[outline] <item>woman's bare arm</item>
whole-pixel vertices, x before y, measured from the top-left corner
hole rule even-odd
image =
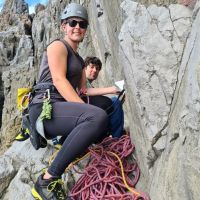
[[[82,70],[82,74],[81,81],[80,80],[79,88],[78,88],[80,93],[86,94],[87,92],[86,79],[86,77],[85,70]]]

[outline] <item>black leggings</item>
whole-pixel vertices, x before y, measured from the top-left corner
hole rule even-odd
[[[85,102],[92,105],[96,106],[103,109],[104,110],[105,110],[108,115],[112,113],[113,112],[113,108],[112,103],[113,103],[111,99],[110,98],[106,96],[99,95],[97,96],[91,96],[85,97],[85,96],[81,98],[85,101],[83,102]]]
[[[51,120],[44,120],[44,124],[45,132],[47,138],[54,138],[57,136],[65,136],[66,138],[63,144],[61,149],[54,160],[50,167],[49,166],[48,172],[53,176],[61,176],[66,168],[72,161],[86,150],[89,145],[96,141],[104,135],[107,131],[108,121],[108,117],[105,111],[95,106],[87,104],[67,102],[56,102],[52,104],[53,108]],[[41,111],[42,104],[35,104],[30,107],[30,117],[31,125],[35,128],[35,123]]]
[[[86,103],[96,106],[104,110],[105,110],[108,115],[109,116],[113,111],[112,100],[106,96],[99,95],[97,96],[87,96],[89,97],[84,96],[83,95],[82,100]],[[108,127],[108,131],[106,132],[98,138],[98,140],[93,141],[96,143],[97,143],[102,141],[105,137],[109,136],[110,127]],[[66,136],[64,136],[60,138],[59,143],[62,144],[64,143]],[[89,103],[88,101],[89,99]]]

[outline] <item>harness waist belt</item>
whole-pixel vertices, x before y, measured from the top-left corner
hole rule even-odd
[[[40,84],[36,84],[33,88],[34,91],[37,92],[44,91],[48,89],[51,91],[49,92],[54,92],[58,93],[57,89],[56,88],[52,83],[38,83]]]

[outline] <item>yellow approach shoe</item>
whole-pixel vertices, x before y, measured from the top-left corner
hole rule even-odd
[[[30,136],[30,132],[28,128],[24,129],[26,130],[21,129],[21,133],[18,134],[15,139],[17,141],[23,141],[27,140]]]
[[[41,174],[38,178],[34,186],[31,191],[31,192],[33,196],[36,200],[66,200],[66,196],[67,197],[64,189],[64,185],[60,178],[61,177],[53,177],[47,180],[42,178],[44,174]]]

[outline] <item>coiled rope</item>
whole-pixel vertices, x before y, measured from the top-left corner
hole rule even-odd
[[[90,155],[90,161],[84,170],[83,174],[76,183],[72,189],[69,195],[72,200],[151,200],[148,196],[138,191],[134,188],[139,179],[140,173],[137,163],[133,160],[128,159],[128,156],[134,152],[134,146],[131,142],[129,135],[125,135],[120,138],[114,138],[108,137],[104,139],[101,143],[93,147],[89,148],[89,153],[85,156]],[[77,160],[67,168],[67,170],[73,166],[82,159]]]

